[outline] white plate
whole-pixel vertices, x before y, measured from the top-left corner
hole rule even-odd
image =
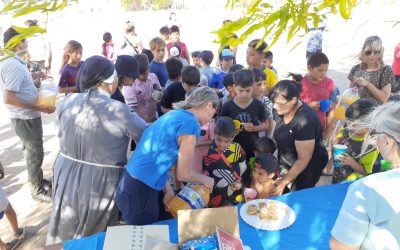
[[[296,218],[296,216],[292,208],[285,204],[279,201],[267,199],[256,199],[258,200],[253,200],[246,203],[241,207],[240,211],[240,215],[243,220],[248,224],[258,229],[267,230],[278,230],[286,228],[293,224]],[[258,204],[261,202],[269,203],[271,202],[275,203],[277,211],[278,220],[274,220],[260,219],[258,214],[254,215],[247,214],[247,209],[249,205],[256,205],[258,210],[259,210]]]

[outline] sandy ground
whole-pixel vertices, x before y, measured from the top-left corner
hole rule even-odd
[[[390,64],[392,59],[392,52],[394,47],[399,41],[394,39],[393,33],[399,32],[400,26],[393,27],[393,20],[396,20],[395,12],[400,6],[396,1],[366,1],[365,4],[355,9],[351,20],[346,22],[337,17],[330,18],[328,25],[328,30],[324,35],[324,51],[330,59],[330,68],[328,75],[334,79],[342,92],[348,84],[346,77],[352,65],[357,63],[356,57],[360,50],[364,39],[370,35],[379,35],[383,40],[385,48],[385,62]],[[137,32],[142,38],[145,48],[151,38],[158,35],[158,29],[166,23],[168,12],[163,11],[157,12],[124,13],[116,9],[111,9],[106,12],[92,12],[72,8],[50,16],[50,21],[48,27],[49,32],[48,36],[53,45],[54,62],[53,67],[53,75],[57,75],[58,66],[63,47],[69,39],[75,39],[83,43],[84,57],[99,53],[103,31],[111,31],[116,39],[121,31],[121,23],[129,18],[135,21],[137,28]],[[27,230],[27,236],[25,241],[18,249],[30,249],[35,246],[44,246],[51,205],[34,201],[30,197],[24,158],[22,152],[22,146],[11,125],[3,105],[0,109],[0,159],[5,167],[6,174],[5,178],[1,183],[16,211],[21,226],[25,226]],[[181,38],[188,46],[190,51],[205,49],[216,51],[217,45],[211,42],[215,37],[208,32],[216,29],[223,19],[237,17],[241,11],[222,10],[218,8],[212,9],[199,6],[198,8],[184,11],[177,11],[177,15],[182,25]],[[300,45],[294,51],[288,52],[295,42],[305,37],[297,39],[287,46],[284,39],[272,48],[275,60],[274,65],[278,70],[281,78],[289,71],[302,73],[306,71],[305,58],[305,44]],[[43,169],[45,177],[50,179],[52,175],[52,165],[59,148],[54,121],[54,115],[43,114],[42,118],[43,122],[45,155]],[[0,234],[2,239],[6,241],[11,239],[12,231],[4,218],[0,223]],[[238,62],[245,65],[245,45],[240,45],[238,52]],[[9,23],[21,23],[21,19],[9,20]],[[322,178],[319,184],[325,184],[330,181]],[[254,35],[250,39],[258,37]]]

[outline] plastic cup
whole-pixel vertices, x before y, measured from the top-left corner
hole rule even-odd
[[[334,146],[333,144],[333,164],[335,168],[342,167],[343,167],[343,164],[340,164],[343,158],[343,153],[346,153],[348,149],[347,146],[339,144],[335,144]]]
[[[245,201],[247,202],[256,198],[257,194],[257,191],[255,189],[251,188],[246,188],[244,189],[244,193]]]
[[[386,160],[381,160],[380,163],[382,173],[384,171],[386,171],[392,169],[392,165],[390,161]]]
[[[331,100],[322,100],[318,103],[320,103],[320,110],[323,112],[328,112],[330,109],[332,102]]]

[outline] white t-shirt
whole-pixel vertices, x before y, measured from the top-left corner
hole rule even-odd
[[[350,186],[335,224],[331,232],[332,236],[345,245],[354,246],[361,246],[361,249],[392,249],[390,250],[400,249],[400,197],[399,193],[400,187],[400,169],[396,169],[385,172],[371,175],[357,181]]]

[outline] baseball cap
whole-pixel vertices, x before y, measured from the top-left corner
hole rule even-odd
[[[175,45],[176,46],[171,47],[170,52],[171,56],[177,57],[180,56],[180,49],[179,47]]]
[[[221,52],[221,59],[230,58],[234,58],[234,56],[233,52],[229,49],[223,49]]]
[[[135,79],[139,77],[139,68],[138,64],[136,60],[133,56],[127,55],[122,55],[118,56],[116,61],[115,64],[115,68],[119,76],[123,76],[128,77],[135,78]]]
[[[268,153],[262,153],[264,154],[260,154],[256,159],[254,164],[255,168],[261,168],[265,170],[269,173],[274,173],[278,172],[279,169],[279,165],[277,159],[272,154]]]

